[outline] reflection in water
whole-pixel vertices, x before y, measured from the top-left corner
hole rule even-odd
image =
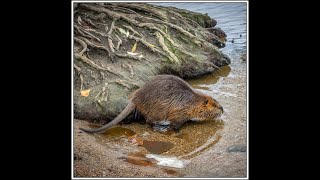
[[[128,136],[128,137],[132,136],[136,133],[129,129],[121,127],[113,127],[109,129],[108,128],[105,132],[101,133],[98,134],[105,138],[112,138],[123,137]],[[100,127],[101,126],[93,125],[95,124],[90,124],[89,127],[93,129]]]
[[[143,141],[143,145],[142,146],[146,148],[150,153],[155,154],[160,154],[167,151],[173,147],[173,144],[169,142],[153,141],[149,141],[145,140],[147,141]]]
[[[218,82],[221,77],[227,77],[229,74],[231,70],[232,69],[228,66],[225,66],[218,69],[218,70],[213,72],[212,74],[206,75],[200,78],[194,79],[190,79],[186,81],[194,88],[199,89],[209,90],[209,86]]]
[[[214,145],[219,141],[222,136],[219,134],[217,135],[212,137],[204,144],[193,151],[185,155],[180,156],[180,158],[186,158],[195,157],[195,156],[200,154],[202,152],[208,149]]]
[[[101,134],[94,134],[97,142],[103,145],[111,145],[112,143],[116,143],[123,147],[130,146],[143,147],[140,152],[145,154],[147,153],[167,155],[173,155],[178,156],[192,153],[195,149],[196,151],[210,140],[210,145],[215,144],[220,139],[216,138],[216,141],[211,141],[217,131],[222,129],[224,125],[222,121],[214,120],[207,120],[209,121],[195,122],[189,122],[182,126],[179,132],[173,132],[169,134],[164,133],[156,131],[154,131],[152,127],[148,125],[143,125],[138,123],[126,124],[118,125],[112,128],[108,129],[105,133]],[[133,144],[130,139],[134,138],[138,143]],[[91,125],[91,128],[96,128],[96,126]],[[148,136],[143,136],[143,134],[148,134]],[[193,156],[189,156],[186,158],[190,158]]]

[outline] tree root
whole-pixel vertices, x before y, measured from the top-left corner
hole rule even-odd
[[[152,51],[155,52],[157,52],[164,56],[166,56],[166,54],[159,50],[153,45],[149,43],[143,39],[138,38],[132,35],[129,35],[128,38],[131,39],[136,40],[134,41],[140,42]],[[162,34],[160,35],[164,34],[168,41],[171,42],[172,45],[175,45],[175,44],[171,38],[165,33],[161,30],[157,28],[154,26],[152,26],[156,28],[155,29],[160,30],[158,31]],[[194,57],[196,56],[192,54],[188,52],[187,52],[180,47],[181,46],[176,45],[176,46],[176,48],[177,46],[179,51],[192,57]],[[134,30],[133,29],[133,28],[129,26],[123,25],[125,27],[129,29],[133,32],[139,34],[139,33]],[[151,26],[150,26],[151,28],[153,27]],[[148,24],[147,26],[149,26]]]
[[[164,38],[162,36],[159,32],[155,32],[155,34],[162,48],[167,54],[168,59],[171,61],[171,62],[180,64],[180,62],[176,56],[171,52],[165,44],[164,42]]]
[[[130,71],[130,77],[133,77],[134,75],[133,69],[131,65],[130,64],[126,64]]]
[[[106,79],[105,78],[105,76],[103,72],[101,70],[100,72],[102,80]]]
[[[86,63],[92,67],[96,69],[106,71],[119,77],[124,78],[123,76],[113,71],[109,68],[108,67],[106,68],[100,67],[100,66],[96,64],[92,61],[86,57],[75,53],[74,56],[76,59],[80,60],[85,63]]]
[[[124,87],[128,89],[130,89],[130,86],[123,82],[123,80],[116,80],[118,81],[113,81],[116,83],[123,86]]]
[[[136,83],[132,82],[128,80],[126,81],[131,84],[135,87],[140,88],[141,86]]]
[[[162,20],[166,20],[168,18],[165,15],[160,12],[157,11],[150,7],[144,7],[143,4],[138,4],[138,5],[127,3],[110,3],[110,4],[122,7],[133,9],[140,11],[142,11],[150,14]]]
[[[162,36],[164,36],[173,46],[178,47],[179,45],[174,42],[170,37],[170,36],[155,26],[154,24],[150,23],[140,23],[136,25],[141,28],[146,27],[150,29],[150,30],[154,30],[160,32]]]
[[[82,4],[80,5],[88,9],[101,13],[106,13],[110,18],[114,19],[115,17],[123,20],[129,23],[141,28],[145,27],[151,29],[149,30],[154,30],[160,32],[162,36],[164,36],[173,46],[178,47],[179,45],[174,42],[167,33],[163,32],[161,29],[157,28],[154,24],[150,23],[140,23],[136,20],[132,18],[130,18],[121,13],[116,13],[102,7],[94,6],[86,4]],[[155,21],[159,23],[165,24],[176,29],[189,37],[190,37],[194,38],[195,36],[190,33],[182,28],[170,23],[160,20],[152,18],[146,17],[139,15],[141,18],[150,20],[150,19]]]
[[[97,6],[93,5],[85,4],[80,4],[80,6],[86,8],[90,10],[95,11],[99,13],[105,13],[105,15],[106,15],[112,19],[122,19],[130,23],[131,24],[136,24],[138,21],[135,20],[127,17],[122,14],[114,12],[111,11],[102,7]]]
[[[81,68],[79,67],[75,64],[74,65],[75,70],[76,69],[78,73],[77,74],[79,75],[81,83],[80,84],[80,91],[84,90],[83,89],[83,81],[84,83],[83,77],[83,73],[81,72]]]
[[[91,42],[85,38],[79,37],[79,38],[83,40],[90,46],[94,48],[101,49],[107,51],[107,52],[110,57],[110,52],[108,48],[107,48],[103,45],[101,45],[103,44],[97,45]]]
[[[80,29],[78,26],[74,26],[75,28],[75,32],[76,32],[80,35],[84,37],[90,38],[91,40],[92,37],[86,34],[81,30]]]
[[[95,27],[95,28],[99,27],[97,25],[93,23],[90,19],[86,18],[83,18],[83,21],[87,22],[86,23],[91,25]]]
[[[196,55],[191,53],[187,51],[182,48],[178,48],[177,50],[180,51],[180,52],[185,54],[193,58],[197,57],[196,56]]]
[[[107,88],[108,83],[105,83],[105,86],[103,87],[102,88],[97,94],[94,99],[95,99],[94,102],[98,103],[99,106],[103,108],[104,107],[102,103],[102,101],[103,99],[106,103],[109,95],[109,90],[107,90],[107,93],[105,97],[106,90],[106,86]]]
[[[88,32],[84,29],[80,27],[75,24],[74,23],[74,27],[81,35],[92,38],[98,41],[98,42],[102,42],[101,41],[99,38]]]
[[[126,88],[130,88],[131,84],[130,80],[134,76],[138,77],[140,73],[136,72],[134,73],[132,65],[126,64],[126,65],[130,71],[130,78],[126,78],[107,67],[103,67],[103,65],[97,64],[91,58],[85,55],[88,49],[94,48],[106,51],[112,62],[114,57],[121,58],[126,58],[136,60],[147,59],[141,55],[129,52],[127,53],[120,50],[120,46],[127,48],[128,44],[124,44],[127,39],[123,40],[124,36],[141,44],[151,51],[158,53],[168,59],[168,62],[180,65],[183,58],[178,59],[179,56],[174,53],[184,54],[193,58],[198,57],[184,48],[176,41],[175,43],[175,35],[171,35],[176,32],[183,37],[202,47],[210,49],[214,48],[214,45],[206,41],[206,36],[200,33],[199,35],[192,34],[190,29],[194,26],[200,26],[198,23],[175,12],[168,12],[165,15],[164,11],[155,11],[156,9],[149,8],[146,6],[122,3],[103,3],[99,6],[94,4],[87,4],[79,3],[80,7],[85,8],[92,12],[88,13],[79,13],[78,23],[75,21],[75,32],[81,36],[75,37],[75,41],[80,44],[83,48],[79,53],[74,55],[75,59],[79,60],[100,71],[102,79],[104,79],[103,71],[111,73],[123,79],[116,81],[116,83]],[[182,23],[174,24],[165,21],[167,18],[171,16],[176,17],[178,21],[182,21]],[[116,24],[120,27],[119,23],[124,23],[126,24],[121,26],[125,32],[121,28],[121,36],[116,30]],[[152,40],[147,39],[143,36],[149,37],[152,32],[153,34]],[[153,16],[151,17],[147,17],[146,13]],[[93,17],[95,14],[99,14],[98,16]],[[140,31],[142,27],[145,31]],[[106,25],[104,22],[110,22]],[[148,53],[143,55],[148,56]],[[191,25],[188,21],[192,22]],[[146,14],[140,14],[141,12]]]
[[[197,44],[199,47],[201,44],[200,42],[206,41],[202,39],[198,37],[197,37],[189,32],[185,30],[181,27],[176,25],[169,22],[167,22],[160,20],[148,17],[146,17],[139,15],[139,17],[146,20],[150,20],[160,24],[163,24],[168,26],[174,29],[175,29],[183,34],[189,38],[193,40],[193,42]],[[135,25],[138,26],[140,25]]]
[[[113,10],[117,10],[122,12],[134,14],[138,14],[136,12],[130,9],[122,7],[120,7],[116,5],[108,4],[110,5],[100,5],[103,7],[108,8],[112,8]]]
[[[81,57],[85,51],[86,52],[88,49],[87,48],[87,44],[83,41],[75,37],[74,36],[74,40],[80,44],[81,44],[83,48],[81,52],[78,53]]]
[[[105,91],[105,87],[109,84],[107,82],[103,88],[102,86],[102,88],[97,94],[95,97],[95,100],[97,100],[97,99],[101,94],[101,93]]]
[[[74,40],[83,46],[83,50],[77,54],[74,54],[76,58],[82,60],[84,62],[85,62],[95,68],[102,70],[104,70],[119,76],[119,74],[114,72],[111,70],[107,68],[101,67],[96,64],[88,58],[86,58],[83,54],[87,49],[87,44],[83,41],[82,40],[77,38],[78,37],[74,37]],[[84,75],[80,74],[81,84],[81,88],[80,88],[82,91],[83,83],[83,76]],[[80,72],[81,68],[75,65],[74,67]],[[92,70],[91,72],[91,76],[94,78],[96,83],[97,83],[97,79],[92,74]],[[103,78],[104,80],[104,75]]]
[[[78,16],[77,21],[79,25],[82,25],[82,22],[81,24],[82,20],[80,16]]]
[[[142,35],[131,27],[132,26],[125,25],[123,25],[121,26],[125,27],[133,32],[132,36],[134,36],[136,34],[140,36],[142,38],[144,38],[143,35]]]
[[[108,33],[108,37],[109,35],[108,40],[109,47],[112,53],[114,53],[115,52],[113,43],[111,37],[111,35],[115,25],[116,19],[113,19],[112,23],[111,24],[110,29]]]
[[[144,40],[145,39],[138,38],[132,35],[129,35],[128,38],[136,41],[141,43],[152,51],[154,52],[163,53],[159,50],[153,45]]]
[[[100,32],[99,32],[93,29],[84,29],[87,31],[93,32],[107,38],[110,36],[104,33]]]
[[[114,15],[118,13],[116,13],[108,10],[104,8],[92,6],[84,4],[83,5],[83,6],[91,10],[93,10],[99,12],[106,12],[109,17],[118,17],[136,26],[141,28],[145,27],[151,30],[153,30],[157,31],[170,42],[173,46],[178,47],[180,46],[174,42],[167,33],[164,32],[153,24],[151,23],[140,23],[137,21],[133,19],[129,18],[122,14],[116,15]],[[140,42],[154,52],[157,52],[165,56],[169,55],[169,57],[168,57],[171,61],[175,61],[178,62],[176,57],[172,52],[171,53],[163,42],[161,46],[165,52],[166,53],[163,53],[155,48],[154,46],[142,39],[137,38],[134,36],[130,36],[129,34],[129,38],[137,41]],[[198,38],[192,34],[180,27],[173,24],[152,18],[141,16],[145,19],[153,20],[159,23],[161,23],[166,25],[179,31],[183,34],[190,38],[199,46],[200,46],[201,42],[196,40]],[[138,36],[142,36],[130,26],[124,26],[126,25],[123,26],[130,30],[134,33],[140,35]],[[178,48],[181,52],[188,55],[192,57],[195,57],[195,55],[191,54],[180,48]],[[126,55],[122,55],[122,56],[118,54],[119,57],[129,57]],[[109,42],[109,47],[110,45],[110,40]]]
[[[116,13],[102,7],[95,6],[86,4],[81,4],[81,6],[99,13],[106,13],[106,15],[112,18],[117,17],[125,21],[138,27],[146,27],[160,32],[164,37],[168,39],[168,40],[172,45],[177,46],[168,35],[161,30],[159,28],[155,27],[153,23],[140,23],[136,20],[132,18],[130,18],[125,15],[121,13]],[[175,29],[183,34],[189,38],[193,40],[193,42],[199,46],[201,46],[201,43],[208,42],[196,36],[185,30],[181,27],[174,24],[157,19],[143,16],[139,14],[135,14],[140,18],[146,20],[150,20],[160,24],[163,24]]]
[[[117,37],[118,41],[116,48],[117,52],[119,50],[121,43],[122,45],[122,41],[116,34],[115,36]]]

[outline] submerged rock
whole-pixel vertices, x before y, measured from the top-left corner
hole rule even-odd
[[[233,152],[246,152],[246,145],[234,145],[232,146],[231,146],[227,148],[227,152],[230,152],[228,153]]]

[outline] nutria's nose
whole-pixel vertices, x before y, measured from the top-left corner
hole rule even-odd
[[[221,106],[220,108],[223,114],[223,107]]]

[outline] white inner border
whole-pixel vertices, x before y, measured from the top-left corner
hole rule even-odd
[[[249,17],[249,2],[247,1],[72,1],[71,10],[71,15],[72,19],[71,24],[71,32],[72,36],[71,41],[72,48],[71,49],[71,62],[72,82],[71,86],[72,92],[72,99],[71,103],[72,109],[72,116],[71,123],[72,121],[71,134],[72,147],[71,156],[71,170],[72,168],[71,175],[72,179],[248,179],[249,177],[249,124],[248,122],[249,118],[249,105],[248,107],[249,101],[249,90],[248,86],[249,82],[249,56],[248,58],[249,52]],[[104,2],[157,2],[165,2],[169,3],[174,2],[178,3],[182,2],[187,3],[191,2],[208,3],[224,2],[227,3],[246,3],[246,21],[247,19],[246,25],[246,29],[247,37],[246,41],[247,47],[246,46],[247,52],[246,56],[247,60],[247,68],[246,93],[247,115],[247,152],[247,177],[245,178],[198,178],[194,177],[190,178],[140,178],[85,178],[79,177],[75,178],[74,175],[74,167],[73,163],[74,159],[73,154],[74,156],[73,149],[73,133],[74,135],[73,129],[74,131],[73,124],[74,119],[73,102],[73,58],[74,60],[73,53],[73,36],[74,38],[73,29],[73,24],[74,20],[73,13],[73,4],[76,3],[80,3],[83,2],[81,3],[89,2],[87,3]]]

